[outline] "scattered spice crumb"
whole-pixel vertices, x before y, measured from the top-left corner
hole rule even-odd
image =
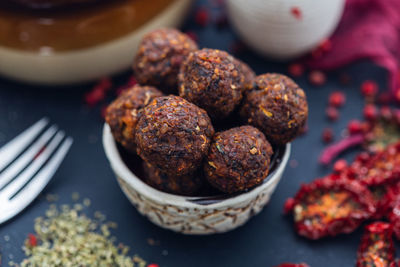
[[[46,201],[49,202],[55,202],[59,200],[59,196],[56,194],[47,194],[46,197]]]
[[[298,63],[293,63],[288,66],[288,73],[293,77],[299,77],[303,75],[305,71],[305,67],[302,64]]]
[[[350,135],[356,134],[362,132],[362,123],[358,120],[354,120],[356,119],[352,120],[348,123],[348,124],[347,128]]]
[[[327,118],[331,121],[336,121],[339,117],[339,112],[337,108],[330,106],[326,108],[326,114]]]
[[[153,246],[158,246],[160,245],[160,241],[158,240],[156,240],[152,238],[148,238],[147,241],[148,245]]]
[[[339,173],[343,171],[347,166],[348,165],[346,160],[342,159],[337,160],[334,164],[333,169],[334,172]]]
[[[198,9],[195,14],[195,23],[200,26],[203,27],[204,27],[208,24],[209,18],[209,13],[207,9],[203,7],[202,7]]]
[[[330,128],[325,128],[322,133],[322,139],[324,143],[331,143],[333,141],[334,137],[333,130]]]
[[[346,97],[344,93],[340,91],[334,91],[329,95],[329,99],[328,101],[329,105],[337,108],[342,107],[345,103],[346,101]]]
[[[83,200],[83,205],[87,207],[88,207],[92,204],[91,203],[90,199],[86,198]]]
[[[363,96],[367,97],[371,97],[375,96],[378,92],[378,85],[375,81],[369,80],[365,80],[361,85],[361,92]]]
[[[296,20],[301,20],[302,18],[302,12],[300,8],[296,6],[295,6],[291,8],[290,12],[294,18],[298,19]]]
[[[324,84],[325,84],[326,80],[326,75],[322,72],[318,70],[314,70],[309,73],[309,81],[312,85],[316,86],[320,86]]]
[[[368,104],[364,107],[363,112],[363,114],[365,118],[365,119],[370,120],[374,120],[376,119],[378,114],[376,106],[372,104]]]

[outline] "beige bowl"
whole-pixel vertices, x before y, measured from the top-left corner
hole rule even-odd
[[[144,34],[152,30],[162,27],[178,27],[183,20],[191,4],[192,0],[177,0],[151,20],[136,30],[125,36],[103,44],[88,48],[63,52],[56,52],[45,50],[37,52],[32,52],[8,48],[0,45],[0,74],[7,77],[17,80],[30,83],[52,85],[69,84],[89,81],[113,74],[128,69],[131,65],[138,46]]]
[[[269,201],[270,198],[281,178],[288,161],[290,154],[291,145],[287,144],[280,163],[264,183],[247,192],[228,197],[215,198],[205,197],[189,197],[170,194],[159,191],[146,184],[133,173],[129,169],[122,160],[109,127],[106,123],[103,130],[103,144],[106,155],[121,187],[125,194],[141,214],[145,216],[152,222],[161,227],[185,234],[190,234],[201,235],[227,232],[236,228],[247,222],[253,215],[258,214]]]

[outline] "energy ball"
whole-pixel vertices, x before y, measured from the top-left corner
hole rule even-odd
[[[243,93],[244,93],[248,90],[252,89],[253,87],[254,80],[256,76],[254,71],[251,69],[249,65],[238,59],[235,59],[235,63],[239,69],[242,74],[244,75],[243,79],[243,87],[242,85]]]
[[[198,49],[197,44],[187,35],[175,29],[168,29],[166,28],[153,31],[144,36],[139,47],[133,66],[135,77],[140,84],[152,85],[157,87],[166,92],[177,92],[177,78],[181,64],[189,53]]]
[[[307,120],[308,114],[308,106],[306,96],[303,90],[291,79],[284,75],[272,73],[256,76],[254,83],[254,88],[246,93],[240,112],[241,117],[248,123],[260,129],[265,135],[270,142],[278,145],[282,145],[291,141],[300,134]]]
[[[214,49],[203,49],[191,53],[182,65],[179,76],[179,95],[191,102],[206,110],[211,118],[220,119],[227,117],[241,101],[245,77],[240,66],[233,56],[229,55],[227,52]]]
[[[109,105],[106,111],[105,119],[111,129],[113,135],[117,142],[118,142],[128,151],[136,153],[135,135],[136,127],[139,117],[139,111],[149,103],[152,99],[163,95],[160,91],[153,87],[149,86],[142,86],[136,85],[125,91]]]
[[[243,126],[216,133],[214,137],[207,157],[204,164],[204,170],[206,178],[210,184],[221,191],[228,193],[239,192],[259,184],[267,177],[269,171],[270,161],[273,151],[272,147],[266,139],[263,133],[256,128],[251,126]]]
[[[143,161],[144,181],[151,186],[161,191],[174,194],[185,195],[195,195],[199,193],[203,188],[205,180],[203,175],[201,171],[196,171],[193,173],[189,173],[181,176],[171,175],[166,174],[162,172],[157,168],[148,163]]]
[[[198,168],[208,151],[214,131],[211,121],[206,112],[202,109],[182,98],[177,96],[168,96],[155,98],[149,105],[142,109],[142,113],[136,128],[136,134],[137,154],[144,160],[164,173],[171,175],[181,176],[192,172]]]

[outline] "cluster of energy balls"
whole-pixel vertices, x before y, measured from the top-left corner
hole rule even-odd
[[[133,64],[134,74],[139,84],[125,91],[106,109],[106,120],[117,142],[127,150],[138,155],[143,159],[144,181],[159,190],[171,193],[185,195],[196,195],[205,187],[211,187],[226,193],[240,192],[261,184],[268,174],[274,149],[291,141],[299,135],[305,125],[308,114],[308,105],[304,91],[291,79],[281,74],[269,73],[256,76],[248,65],[224,51],[206,48],[199,49],[196,43],[187,35],[175,29],[158,29],[144,36]]]

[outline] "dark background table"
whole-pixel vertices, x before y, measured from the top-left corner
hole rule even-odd
[[[310,181],[329,172],[330,168],[324,168],[317,164],[318,157],[324,146],[321,140],[321,131],[328,126],[334,128],[337,139],[351,118],[361,118],[363,101],[358,88],[361,82],[366,79],[375,79],[383,89],[386,84],[386,72],[366,61],[329,74],[327,83],[321,87],[312,87],[305,76],[296,80],[306,91],[310,107],[309,130],[307,134],[293,142],[291,160],[278,187],[270,202],[259,215],[251,219],[246,225],[228,233],[209,236],[186,236],[162,229],[154,225],[138,213],[121,191],[106,159],[101,142],[103,120],[100,115],[101,104],[94,108],[90,108],[83,103],[83,96],[94,84],[53,88],[25,85],[0,79],[0,145],[4,144],[30,125],[45,115],[75,139],[71,150],[53,179],[42,194],[57,193],[60,198],[59,203],[72,203],[71,196],[72,192],[79,192],[82,197],[90,198],[92,204],[86,211],[89,215],[98,210],[106,214],[109,220],[117,222],[119,227],[113,232],[119,241],[131,247],[131,254],[138,254],[149,262],[154,262],[163,267],[184,266],[259,266],[269,267],[284,262],[306,262],[312,266],[353,266],[362,230],[358,229],[355,233],[318,241],[311,241],[298,237],[293,229],[292,221],[282,215],[282,208],[285,200],[296,192],[302,182]],[[0,226],[0,249],[5,267],[10,259],[20,263],[24,256],[21,247],[28,234],[32,232],[34,218],[43,215],[49,204],[42,196],[35,201],[22,213],[7,223]],[[195,25],[189,18],[183,28],[194,30],[198,34],[200,46],[227,50],[236,38],[229,26],[220,30],[211,22],[205,29]],[[245,61],[259,74],[267,72],[286,72],[288,64],[269,61],[250,51],[244,51],[237,56]],[[347,96],[347,103],[340,111],[340,120],[332,124],[324,117],[328,94],[337,89],[344,91]],[[341,85],[338,78],[341,73],[347,73],[352,79],[348,86]],[[124,73],[112,78],[115,84],[123,84],[131,73]],[[148,244],[149,237],[160,242],[156,247]],[[344,155],[350,159],[354,156],[354,152]],[[199,1],[196,5],[205,5],[207,1]],[[10,240],[6,241],[3,236],[9,236]],[[111,92],[109,101],[114,97]]]

